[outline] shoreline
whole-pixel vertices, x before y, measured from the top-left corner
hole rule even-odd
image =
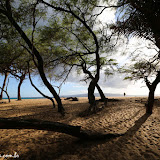
[[[135,98],[148,97],[147,95],[145,96],[142,95],[142,96],[137,95],[139,96],[132,96],[128,95],[130,96],[106,96],[106,98]],[[23,97],[20,99],[46,99],[48,98],[42,97]],[[84,96],[78,96],[80,97],[76,96],[72,95],[73,96],[61,96],[60,98],[74,97],[81,98],[89,98],[87,96],[83,97]],[[13,98],[9,98],[12,99],[17,99],[17,97],[11,97]],[[100,96],[95,96],[96,98],[100,98]],[[5,99],[3,100],[7,99],[9,99],[5,97],[1,100]],[[160,97],[160,96],[154,96],[156,97]]]

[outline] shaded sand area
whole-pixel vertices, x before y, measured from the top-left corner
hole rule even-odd
[[[153,114],[149,116],[145,115],[145,109],[144,105],[146,98],[118,98],[118,101],[112,102],[108,102],[108,106],[103,110],[97,114],[86,117],[80,117],[79,114],[88,107],[87,98],[79,98],[79,101],[75,102],[62,100],[67,113],[65,117],[63,117],[57,112],[57,108],[53,109],[50,101],[46,99],[23,100],[21,101],[12,100],[11,104],[0,104],[0,117],[3,118],[32,119],[37,119],[51,121],[55,121],[73,125],[78,125],[82,126],[82,129],[91,130],[95,132],[108,133],[127,133],[123,136],[108,140],[82,141],[74,137],[65,134],[49,131],[45,131],[30,129],[17,130],[15,129],[0,129],[0,154],[13,154],[17,151],[20,160],[92,160],[160,160],[160,101],[156,100],[156,105],[154,109]]]

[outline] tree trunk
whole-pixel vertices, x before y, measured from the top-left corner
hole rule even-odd
[[[28,67],[29,79],[31,84],[36,90],[38,92],[44,97],[51,100],[53,104],[53,108],[55,108],[55,104],[53,99],[50,97],[44,94],[36,87],[32,81],[29,69],[29,65],[28,63]]]
[[[9,104],[10,102],[10,98],[8,93],[7,90],[5,90],[4,91],[0,86],[0,90],[1,88],[3,91],[4,92],[5,92],[8,98]]]
[[[95,113],[96,113],[97,109],[96,100],[95,99],[94,92],[96,84],[96,81],[92,79],[89,85],[88,90],[88,98],[90,105],[89,110],[88,108],[88,113],[86,114],[90,113],[88,114]]]
[[[98,84],[96,84],[96,87],[99,93],[102,100],[106,100],[104,99],[106,98],[102,90]]]
[[[17,100],[21,100],[21,93],[20,92],[21,86],[25,78],[25,74],[20,77],[20,81],[18,87],[18,95]]]
[[[5,75],[2,88],[1,90],[0,99],[1,101],[3,97],[4,86],[5,88],[7,78],[9,74],[8,72],[5,72]]]
[[[35,56],[38,62],[37,67],[38,70],[41,78],[43,82],[48,89],[52,94],[55,99],[56,99],[58,106],[58,112],[60,112],[63,116],[64,114],[64,109],[60,98],[53,87],[49,82],[46,77],[45,73],[44,72],[43,64],[43,60],[39,52],[38,51],[31,42],[24,32],[16,22],[12,16],[12,10],[11,12],[10,2],[7,1],[7,13],[4,13],[7,17],[11,23],[19,33],[26,43],[32,52]]]
[[[109,134],[93,133],[92,131],[88,132],[90,131],[81,130],[81,126],[74,126],[62,123],[56,122],[45,121],[39,120],[30,119],[28,120],[18,120],[14,119],[0,118],[0,129],[31,129],[44,130],[51,131],[68,134],[69,135],[82,139],[89,140],[108,139],[113,138],[124,135],[124,133],[120,134]],[[93,134],[88,134],[91,132]]]
[[[95,105],[96,101],[95,100],[94,92],[96,84],[94,80],[91,80],[91,81],[88,88],[88,98],[89,102],[91,105]]]
[[[146,113],[152,114],[152,111],[154,103],[154,95],[155,89],[153,88],[154,89],[150,89],[148,99],[146,106]]]
[[[64,114],[64,110],[61,100],[59,96],[56,92],[54,88],[52,86],[48,81],[46,77],[44,72],[43,65],[41,66],[42,65],[38,66],[38,68],[41,78],[43,82],[47,87],[52,94],[56,100],[58,105],[58,112],[60,112],[63,116]]]
[[[160,71],[158,71],[157,74],[156,78],[151,84],[150,82],[147,78],[146,76],[145,80],[146,84],[149,90],[149,94],[148,99],[146,106],[146,113],[151,114],[152,114],[153,107],[154,103],[154,96],[155,90],[157,86],[160,81]]]
[[[96,87],[100,95],[101,99],[104,103],[106,106],[107,104],[107,100],[102,90],[98,84],[96,84]]]

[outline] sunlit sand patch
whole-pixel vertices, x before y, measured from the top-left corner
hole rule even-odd
[[[135,97],[137,98],[121,98],[121,101],[113,102],[109,102],[107,107],[97,114],[86,117],[78,117],[79,113],[83,111],[88,107],[87,98],[79,98],[79,101],[75,102],[62,100],[67,113],[65,117],[63,117],[57,112],[57,108],[53,109],[52,104],[49,100],[45,99],[35,100],[26,100],[18,101],[14,100],[9,104],[0,104],[0,109],[1,117],[24,119],[35,119],[52,121],[66,123],[68,124],[82,126],[82,129],[89,130],[96,132],[107,133],[119,133],[126,132],[126,135],[106,141],[100,141],[80,142],[77,138],[64,134],[50,131],[46,131],[30,129],[0,129],[1,134],[0,137],[0,153],[7,153],[11,154],[15,151],[20,155],[20,159],[33,159],[37,160],[46,159],[57,159],[61,160],[65,159],[74,160],[84,159],[88,160],[92,159],[111,160],[125,160],[123,159],[132,160],[138,159],[145,160],[159,160],[160,156],[160,104],[157,103],[151,116],[147,117],[144,116],[145,112],[144,103],[139,102],[141,98]],[[138,103],[134,101],[138,99]]]

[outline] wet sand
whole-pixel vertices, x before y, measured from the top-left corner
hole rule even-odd
[[[63,117],[57,112],[57,108],[53,109],[52,104],[48,99],[42,99],[24,100],[20,101],[12,100],[10,104],[6,100],[2,100],[7,103],[0,104],[0,118],[36,119],[56,122],[60,122],[73,125],[80,125],[85,130],[89,130],[102,133],[122,133],[126,132],[127,133],[123,136],[108,140],[85,141],[81,141],[77,138],[65,134],[49,131],[45,131],[30,129],[0,129],[0,154],[13,154],[17,151],[20,160],[92,160],[160,160],[160,100],[156,101],[155,108],[154,106],[153,114],[149,116],[145,115],[145,109],[144,104],[146,100],[144,97],[120,98],[115,97],[120,101],[108,102],[108,106],[97,114],[86,117],[80,117],[79,113],[85,110],[89,106],[87,98],[79,98],[79,101],[61,100],[67,113],[65,117]]]

